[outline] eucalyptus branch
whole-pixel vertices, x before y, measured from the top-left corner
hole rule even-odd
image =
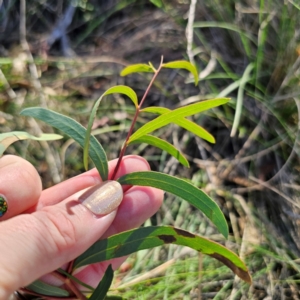
[[[153,76],[140,102],[133,88],[123,85],[118,85],[107,89],[95,103],[91,112],[87,128],[85,128],[73,119],[41,107],[31,108],[26,108],[21,114],[39,119],[60,130],[76,141],[84,150],[83,160],[85,168],[88,169],[88,158],[93,161],[103,181],[108,181],[108,165],[107,156],[102,146],[96,138],[91,134],[93,122],[96,116],[97,110],[103,98],[109,94],[118,93],[128,96],[132,101],[135,107],[135,113],[125,140],[121,148],[119,156],[112,178],[114,180],[119,169],[124,155],[129,144],[146,143],[162,150],[173,156],[183,165],[188,167],[189,163],[181,151],[168,142],[150,133],[169,124],[174,123],[208,142],[215,143],[215,138],[203,128],[187,118],[191,116],[225,104],[230,100],[226,98],[218,98],[194,103],[171,110],[165,107],[150,107],[142,108],[152,86],[162,68],[181,69],[188,71],[194,76],[195,85],[198,84],[199,75],[195,66],[187,61],[176,61],[164,63],[162,56],[159,68],[155,69],[152,64],[136,64],[122,69],[121,76],[125,76],[133,73],[144,72],[151,72]],[[72,276],[72,270],[89,265],[117,258],[144,249],[140,242],[142,237],[148,249],[163,244],[173,243],[190,247],[205,254],[209,255],[219,260],[227,266],[244,281],[251,283],[251,276],[246,266],[237,255],[221,245],[190,232],[186,232],[181,229],[168,226],[152,226],[135,229],[114,235],[98,241],[68,265],[66,270],[56,271],[53,275],[61,279],[64,283],[63,290],[67,291],[69,296],[64,299],[86,299],[85,292],[81,292],[77,285],[78,283],[92,291],[91,299],[103,299],[104,295],[108,292],[113,280],[113,271],[110,265],[96,288],[94,289]],[[228,227],[225,217],[217,204],[202,190],[185,180],[159,172],[151,171],[145,171],[126,174],[117,180],[120,185],[126,185],[147,186],[163,190],[181,198],[203,212],[226,239],[229,233]],[[139,115],[141,111],[159,115],[133,132]],[[60,299],[65,293],[58,295],[54,286],[54,295],[44,295],[49,299]],[[109,184],[117,182],[106,182]]]
[[[163,66],[163,57],[162,55],[160,64],[158,68],[155,72],[152,79],[149,84],[141,100],[139,105],[137,106],[136,111],[129,130],[127,136],[120,152],[116,167],[115,167],[113,175],[111,179],[114,180],[119,168],[123,157],[125,153],[126,149],[128,145],[128,141],[132,133],[138,116],[141,110],[141,108],[153,84]]]

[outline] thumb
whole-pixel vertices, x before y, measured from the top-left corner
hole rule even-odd
[[[109,195],[104,193],[106,198],[103,200],[103,194],[100,190],[104,184],[102,184],[89,190],[82,195],[78,193],[55,205],[45,207],[31,214],[24,214],[0,223],[0,266],[0,299],[8,299],[10,294],[15,290],[21,287],[29,284],[38,278],[60,267],[64,264],[74,259],[100,238],[112,223],[116,214],[116,207],[121,203],[123,191],[121,185],[120,188],[118,199],[109,199],[110,206],[107,210],[107,200]],[[104,214],[97,218],[92,212],[94,207],[103,206],[103,201],[105,207]],[[111,206],[111,200],[115,203]]]
[[[0,221],[3,221],[23,212],[37,203],[41,193],[42,187],[41,181],[39,175],[33,166],[27,161],[19,157],[11,155],[6,155],[0,158]]]

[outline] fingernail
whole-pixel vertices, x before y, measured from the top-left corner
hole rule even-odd
[[[6,200],[4,196],[2,195],[0,195],[0,218],[6,213],[8,209],[8,205]]]
[[[109,180],[96,185],[85,192],[79,199],[80,202],[93,213],[97,215],[104,215],[108,214],[117,208],[120,204],[123,198],[123,190],[121,185],[116,181]]]

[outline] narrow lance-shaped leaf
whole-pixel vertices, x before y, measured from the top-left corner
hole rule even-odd
[[[35,107],[24,109],[20,114],[24,116],[29,116],[41,120],[50,125],[60,130],[70,137],[74,139],[83,149],[84,145],[84,141],[86,134],[86,129],[80,124],[74,120],[68,117],[45,108]],[[107,158],[104,149],[95,137],[91,135],[91,140],[89,154],[97,169],[103,181],[107,180],[108,176],[108,167]]]
[[[153,65],[141,64],[133,64],[135,65],[130,65],[123,69],[120,74],[122,76],[126,76],[133,73],[154,73],[155,71],[155,69],[151,66]]]
[[[177,119],[172,122],[183,128],[198,136],[203,139],[208,141],[211,143],[215,143],[215,138],[207,131],[202,127],[195,123],[187,119],[183,118],[179,119]],[[140,111],[145,112],[147,112],[159,114],[161,115],[169,112],[172,110],[162,107],[148,107]]]
[[[221,98],[217,99],[208,100],[197,103],[192,104],[187,106],[178,108],[162,115],[147,123],[140,128],[133,134],[131,136],[128,142],[129,143],[138,138],[156,130],[157,129],[167,125],[178,120],[204,111],[227,103],[231,99],[227,98]]]
[[[189,247],[217,259],[227,266],[237,275],[246,282],[251,283],[251,277],[243,261],[233,252],[221,245],[202,237],[180,229],[167,226],[151,226],[149,227],[144,227],[128,231],[118,234],[97,242],[75,260],[74,268],[78,268],[87,265],[100,262],[127,255],[144,249],[148,249],[170,243]]]
[[[83,160],[85,169],[87,170],[88,168],[88,159],[90,139],[92,127],[99,105],[104,96],[115,93],[118,93],[127,95],[132,101],[137,108],[138,104],[138,99],[136,94],[133,89],[127,86],[122,85],[118,85],[111,88],[106,91],[96,102],[93,108],[90,116],[86,133],[85,137],[84,146]]]
[[[29,290],[45,296],[60,297],[67,297],[69,296],[69,292],[65,290],[60,288],[46,283],[39,280],[36,281],[26,287]]]
[[[119,178],[118,182],[123,185],[127,185],[149,186],[157,188],[171,193],[182,198],[203,212],[212,222],[223,235],[227,238],[228,236],[228,226],[224,216],[218,205],[204,192],[198,188],[184,180],[163,173],[151,171],[147,171],[145,172],[136,172],[125,175]]]
[[[102,279],[95,290],[92,295],[89,299],[92,300],[104,300],[113,280],[114,272],[111,265],[109,265],[105,272],[105,273]]]
[[[196,68],[194,65],[187,61],[174,61],[172,62],[171,62],[163,64],[164,69],[165,68],[180,69],[185,69],[192,73],[194,77],[195,85],[197,85],[199,80],[198,75],[198,73]]]
[[[133,141],[131,144],[141,143],[145,143],[156,147],[161,149],[165,151],[174,157],[182,164],[187,167],[189,167],[189,164],[187,160],[179,150],[171,144],[164,140],[154,136],[150,135],[145,135]]]
[[[11,132],[5,133],[0,134],[0,156],[2,156],[5,150],[13,143],[20,140],[26,140],[28,139],[40,141],[44,141],[57,140],[62,138],[62,136],[57,134],[42,134],[41,136],[37,137],[30,134],[26,132],[20,131],[15,131]]]

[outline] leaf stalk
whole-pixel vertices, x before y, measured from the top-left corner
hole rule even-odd
[[[137,108],[136,109],[135,114],[128,132],[127,136],[123,145],[121,149],[117,164],[114,170],[111,180],[114,180],[119,169],[122,159],[125,154],[126,149],[128,145],[128,141],[132,133],[139,114],[141,110],[141,108],[151,88],[159,73],[163,66],[163,57],[162,55],[160,64],[158,68],[155,72],[143,96]]]

